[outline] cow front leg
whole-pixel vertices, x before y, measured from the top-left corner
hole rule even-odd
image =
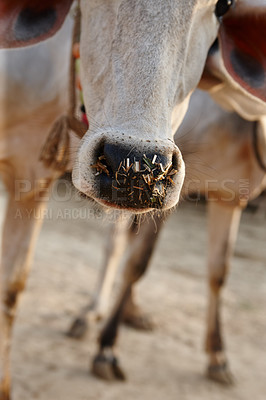
[[[122,318],[122,322],[126,325],[137,330],[148,331],[152,331],[154,327],[154,323],[150,316],[146,314],[142,310],[137,303],[135,293],[134,287],[132,287],[126,300],[123,309]]]
[[[124,307],[129,298],[134,285],[143,275],[147,269],[160,229],[162,223],[162,219],[156,217],[157,230],[155,230],[154,221],[146,221],[140,225],[139,233],[135,236],[134,240],[130,241],[130,245],[125,262],[124,277],[121,291],[113,310],[102,331],[99,340],[99,350],[93,361],[92,368],[92,372],[97,376],[106,380],[125,380],[125,375],[120,365],[114,349],[118,334],[119,325],[122,319]]]
[[[69,329],[66,334],[70,337],[76,339],[81,339],[87,333],[89,322],[102,319],[107,315],[110,302],[112,288],[113,288],[115,277],[123,254],[126,246],[128,243],[130,229],[131,217],[125,215],[118,220],[115,224],[111,226],[106,242],[106,248],[105,257],[101,273],[96,290],[90,303],[84,307],[74,319]]]
[[[80,311],[74,319],[66,333],[69,338],[80,339],[85,336],[89,328],[90,322],[101,320],[107,315],[110,302],[111,293],[114,283],[115,277],[126,247],[130,240],[134,240],[137,223],[132,221],[132,218],[125,216],[115,224],[111,228],[106,241],[107,244],[103,266],[96,290],[91,301],[84,307]],[[127,325],[136,329],[143,330],[152,330],[153,326],[151,319],[140,310],[135,301],[135,297],[132,288],[123,309],[122,321]]]
[[[2,252],[0,264],[0,400],[10,400],[10,381],[9,364],[10,344],[13,324],[17,305],[18,297],[24,288],[29,269],[32,253],[37,235],[41,225],[42,217],[43,201],[36,201],[32,198],[26,201],[17,201],[11,196],[8,201],[2,237]]]
[[[209,237],[208,262],[208,284],[209,290],[206,346],[206,350],[209,356],[209,364],[207,370],[207,376],[212,380],[226,384],[233,384],[233,378],[228,366],[225,354],[221,328],[221,318],[220,314],[221,306],[221,291],[227,276],[229,268],[229,263],[234,247],[235,242],[237,235],[241,213],[241,209],[232,205],[222,204],[214,201],[210,201],[209,206],[209,229],[208,233]]]

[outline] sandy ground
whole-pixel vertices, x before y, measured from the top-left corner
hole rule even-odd
[[[266,216],[263,212],[253,215],[247,212],[243,217],[235,255],[232,261],[232,271],[224,296],[224,314],[227,348],[232,370],[238,383],[229,389],[205,380],[204,375],[206,359],[203,349],[205,327],[206,283],[205,261],[206,257],[206,210],[204,205],[183,204],[168,221],[163,232],[148,275],[139,286],[139,302],[145,311],[152,315],[158,326],[153,333],[141,333],[122,326],[119,339],[119,353],[128,378],[126,383],[105,383],[94,378],[89,372],[89,363],[96,349],[95,341],[99,327],[92,325],[88,337],[81,341],[73,341],[63,335],[77,309],[86,302],[93,290],[102,260],[106,227],[100,216],[92,218],[94,211],[90,211],[88,220],[70,218],[73,208],[84,213],[86,209],[85,203],[50,201],[49,214],[45,221],[37,246],[33,269],[25,293],[22,297],[15,327],[12,354],[13,400],[163,400],[222,400],[226,399],[241,400],[266,400],[266,316],[265,312],[266,298]],[[4,193],[0,197],[1,219],[3,215]]]

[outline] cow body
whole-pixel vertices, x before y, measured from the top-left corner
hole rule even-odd
[[[59,34],[48,41],[30,48],[19,50],[0,50],[0,174],[8,193],[7,207],[2,236],[2,245],[0,265],[0,295],[1,299],[0,308],[0,400],[9,400],[9,353],[11,333],[19,293],[23,290],[28,272],[35,241],[42,221],[42,215],[51,185],[59,175],[58,171],[46,168],[39,159],[41,150],[51,127],[56,118],[65,111],[68,105],[68,82],[72,23],[69,19]]]

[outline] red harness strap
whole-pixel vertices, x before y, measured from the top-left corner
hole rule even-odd
[[[73,48],[73,56],[75,59],[75,63],[76,83],[76,88],[77,88],[79,92],[79,96],[81,104],[80,107],[81,116],[81,120],[86,126],[88,130],[89,128],[89,122],[86,113],[86,111],[84,103],[82,88],[80,78],[80,44],[78,43],[74,43]]]

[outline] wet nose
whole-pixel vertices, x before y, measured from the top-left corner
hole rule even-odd
[[[99,198],[107,203],[121,207],[134,210],[152,208],[163,208],[167,194],[173,187],[178,176],[179,162],[178,158],[179,154],[173,146],[160,146],[160,149],[151,147],[147,148],[141,148],[131,147],[124,145],[105,142],[95,151],[95,162],[91,166],[94,172],[97,183]]]

